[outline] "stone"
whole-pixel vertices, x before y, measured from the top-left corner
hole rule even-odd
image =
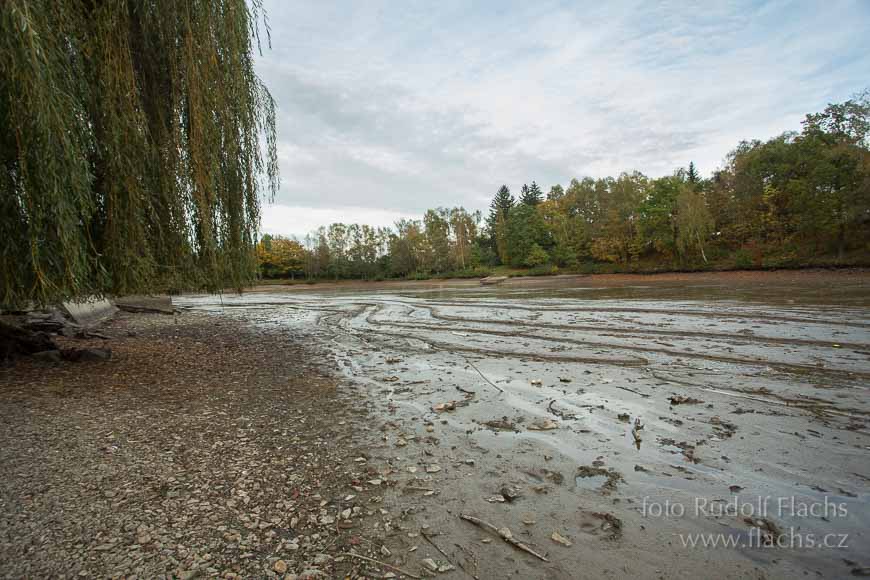
[[[61,362],[62,359],[60,350],[47,350],[43,351],[37,352],[32,355],[33,358],[42,362],[47,362],[54,363]]]
[[[276,573],[281,574],[286,574],[288,567],[287,563],[283,560],[279,559],[274,563],[273,568]]]
[[[332,557],[327,554],[320,553],[315,556],[313,563],[316,565],[323,565],[331,561]]]

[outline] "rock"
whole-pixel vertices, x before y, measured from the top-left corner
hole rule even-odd
[[[273,568],[276,573],[281,574],[286,574],[288,567],[287,563],[283,560],[279,559],[274,563]]]
[[[323,565],[328,563],[333,559],[329,554],[320,553],[315,556],[313,563],[316,565]]]
[[[431,558],[426,558],[421,560],[421,563],[428,569],[433,572],[437,572],[439,565]]]
[[[35,359],[43,362],[47,362],[54,363],[61,362],[62,358],[60,350],[46,350],[44,351],[36,352],[31,356]]]
[[[554,531],[551,536],[551,539],[555,542],[563,545],[569,548],[573,543],[568,539],[560,534],[556,531]]]
[[[105,361],[111,359],[111,349],[96,348],[78,349],[72,348],[70,349],[65,349],[61,352],[63,359],[74,362],[96,362]]]
[[[93,348],[83,349],[79,360],[84,362],[93,361],[103,361],[111,359],[111,349]]]
[[[558,429],[559,424],[551,419],[547,418],[543,418],[537,420],[531,424],[528,428],[530,430],[535,430],[540,431]]]
[[[509,502],[511,502],[521,497],[522,493],[520,489],[513,486],[504,485],[499,489],[499,493]]]

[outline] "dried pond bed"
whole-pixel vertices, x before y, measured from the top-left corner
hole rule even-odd
[[[581,568],[591,576],[702,577],[715,565],[720,577],[787,577],[808,572],[839,576],[862,572],[866,562],[870,472],[867,387],[870,382],[870,300],[866,273],[731,276],[704,275],[663,285],[648,276],[616,288],[561,282],[552,287],[537,281],[497,287],[419,285],[405,291],[349,292],[271,291],[229,299],[192,298],[185,305],[271,328],[291,329],[331,352],[345,388],[367,406],[381,432],[370,457],[389,485],[384,505],[402,511],[402,530],[390,539],[391,563],[425,573],[419,557],[441,558],[455,567],[439,574],[534,578],[573,578]],[[807,535],[848,535],[846,547],[819,550],[749,547],[755,537],[769,538],[770,526]],[[511,536],[547,558],[545,563],[458,521],[462,513],[510,530]],[[807,517],[777,506],[780,498],[810,505],[831,501],[843,506],[844,517]],[[724,533],[747,547],[710,549],[685,547],[680,534]],[[748,519],[723,507],[756,503],[770,497],[767,512]],[[440,551],[421,554],[420,528],[437,538]],[[650,513],[650,507],[681,505],[684,515]],[[510,502],[503,489],[516,490]]]
[[[838,577],[865,571],[870,477],[867,391],[870,375],[870,300],[867,273],[624,278],[613,288],[597,279],[513,282],[497,287],[414,285],[410,290],[278,290],[235,297],[189,297],[178,301],[186,314],[148,330],[153,318],[121,319],[114,362],[96,365],[79,380],[55,368],[3,376],[6,456],[17,468],[4,478],[4,558],[31,572],[175,574],[309,574],[465,578],[687,577],[791,577],[806,573]],[[686,547],[680,534],[723,533],[744,542],[793,529],[801,533],[848,535],[846,547],[815,550],[757,546],[730,548]],[[216,510],[203,520],[197,503],[171,504],[183,517],[166,516],[165,498],[138,495],[154,472],[160,481],[197,474],[194,486]],[[730,509],[767,498],[792,498],[798,507],[828,500],[844,507],[842,517],[810,516],[772,503],[768,512],[750,517]],[[153,443],[122,446],[122,476],[88,479],[102,460],[97,443],[110,432]],[[152,511],[159,549],[133,547],[141,531],[133,522]],[[24,491],[43,476],[52,482],[42,497],[59,496],[53,503],[32,504]],[[213,531],[216,526],[256,535],[256,550]],[[92,537],[55,514],[61,508],[95,527]],[[105,489],[138,501],[94,503]],[[240,476],[249,504],[228,493]],[[124,325],[145,325],[138,336],[123,338]],[[53,525],[64,533],[39,539],[38,532]],[[203,363],[214,353],[224,354],[218,366]],[[76,396],[53,392],[60,383]],[[109,519],[99,527],[90,511]],[[304,484],[285,484],[294,473]],[[344,512],[355,527],[342,526]]]

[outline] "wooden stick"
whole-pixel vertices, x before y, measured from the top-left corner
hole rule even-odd
[[[642,393],[636,390],[627,387],[617,386],[616,387],[616,388],[630,392],[640,395],[642,397],[646,398],[650,397],[650,395]]]
[[[503,394],[504,390],[497,386],[482,373],[467,357],[463,357],[470,366],[488,383],[497,390]]]
[[[448,562],[452,564],[452,562],[449,555],[445,552],[432,540],[428,534],[421,530],[420,534],[431,545],[448,560]],[[467,571],[461,562],[457,561],[460,568],[464,572],[476,580],[479,580],[477,576],[474,575]]]
[[[416,580],[420,580],[421,577],[413,574],[391,565],[371,558],[350,552],[344,552],[339,555],[346,556],[356,558],[388,568],[394,571],[407,576]]]
[[[464,520],[468,521],[477,526],[488,529],[494,532],[506,542],[518,549],[532,555],[545,562],[550,562],[547,558],[533,550],[533,549],[513,537],[509,529],[505,528],[500,529],[489,523],[472,516],[460,513],[459,517]]]

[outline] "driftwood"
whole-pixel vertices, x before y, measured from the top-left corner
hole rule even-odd
[[[514,538],[508,528],[499,528],[476,517],[460,513],[459,517],[464,520],[468,521],[477,526],[491,531],[495,533],[507,543],[522,551],[530,554],[545,562],[550,562],[546,557],[538,553],[522,542]]]

